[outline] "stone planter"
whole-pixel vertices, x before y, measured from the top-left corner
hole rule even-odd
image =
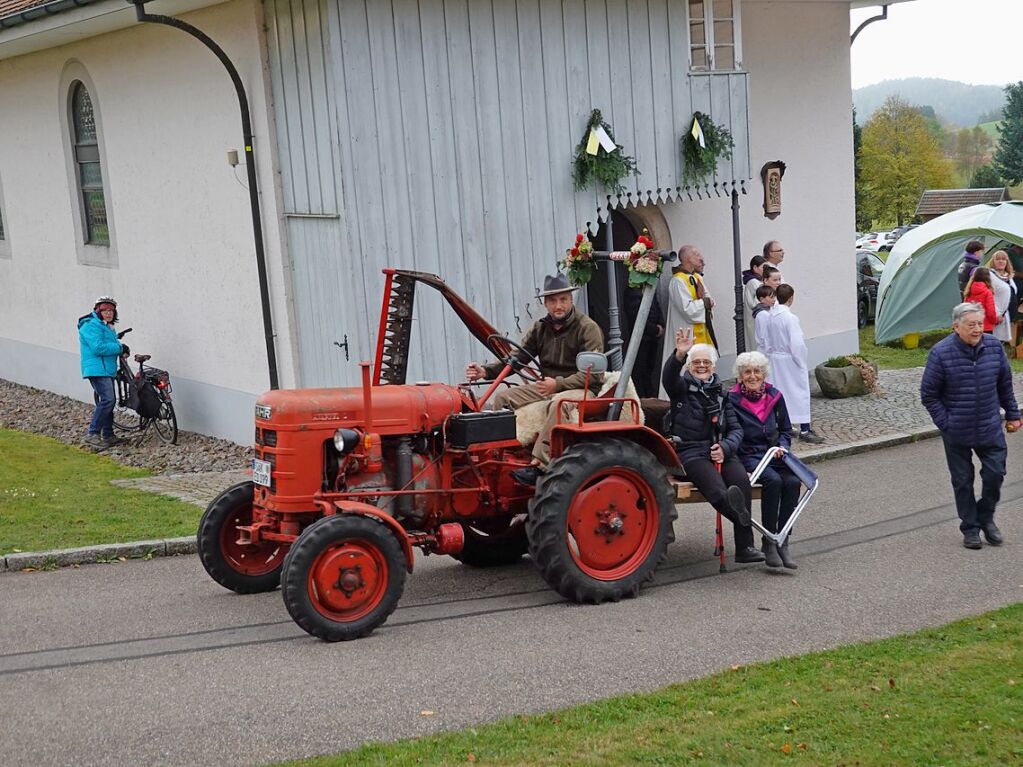
[[[824,396],[833,399],[867,395],[869,391],[858,368],[851,365],[838,368],[817,365],[814,370],[816,379]],[[877,365],[871,362],[871,366],[877,373]]]

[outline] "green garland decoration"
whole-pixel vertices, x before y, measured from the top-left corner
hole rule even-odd
[[[616,141],[609,123],[605,122],[599,109],[594,109],[591,114],[581,140],[576,148],[573,164],[573,180],[576,191],[581,191],[595,182],[601,183],[610,191],[618,195],[625,191],[620,179],[633,175],[639,175],[634,158],[625,154],[621,145],[616,144],[616,149],[609,153],[602,147],[598,146],[596,155],[587,154],[586,149],[590,132],[599,126],[603,128],[611,140]]]
[[[693,119],[698,121],[704,136],[705,147],[701,147],[698,141],[692,134],[692,120],[688,124],[680,140],[680,150],[683,163],[683,180],[686,185],[706,183],[708,177],[713,176],[721,159],[731,159],[735,141],[726,127],[714,123],[708,115],[698,111],[693,114]]]

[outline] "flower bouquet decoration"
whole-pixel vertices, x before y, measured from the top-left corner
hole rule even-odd
[[[629,277],[628,283],[629,287],[635,287],[656,286],[661,272],[662,260],[651,239],[644,235],[640,235],[635,243],[629,250],[626,260]]]
[[[592,255],[594,247],[585,234],[579,233],[576,237],[573,247],[567,250],[565,258],[560,265],[571,283],[576,286],[585,286],[593,276],[594,263]]]

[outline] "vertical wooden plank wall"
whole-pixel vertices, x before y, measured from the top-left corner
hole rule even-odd
[[[278,130],[281,180],[287,212],[334,216],[330,219],[294,219],[289,227],[301,352],[307,384],[339,376],[336,366],[305,360],[344,328],[356,328],[364,356],[372,351],[384,265],[439,273],[501,330],[516,336],[542,311],[531,296],[573,238],[608,205],[658,204],[686,199],[678,143],[697,108],[730,128],[737,143],[733,160],[721,163],[716,181],[730,183],[750,177],[745,73],[688,75],[685,0],[267,0],[271,75]],[[417,310],[409,378],[456,379],[467,360],[482,357],[482,349],[428,291],[422,291]],[[636,158],[642,175],[625,181],[625,194],[610,198],[606,189],[574,191],[571,177],[573,152],[592,108],[600,108],[627,152]],[[334,289],[350,293],[332,312],[322,310]]]

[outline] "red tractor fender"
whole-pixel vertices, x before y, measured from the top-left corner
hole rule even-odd
[[[368,504],[356,501],[335,501],[334,504],[340,513],[361,515],[371,518],[387,527],[397,538],[405,555],[407,570],[410,574],[413,570],[414,558],[412,548],[404,529],[399,522],[376,507]]]
[[[632,441],[648,449],[658,460],[663,465],[671,469],[681,468],[681,463],[675,450],[665,437],[656,431],[646,426],[627,422],[605,422],[563,423],[552,428],[550,450],[552,458],[559,456],[572,445],[581,442],[591,442],[610,437]]]

